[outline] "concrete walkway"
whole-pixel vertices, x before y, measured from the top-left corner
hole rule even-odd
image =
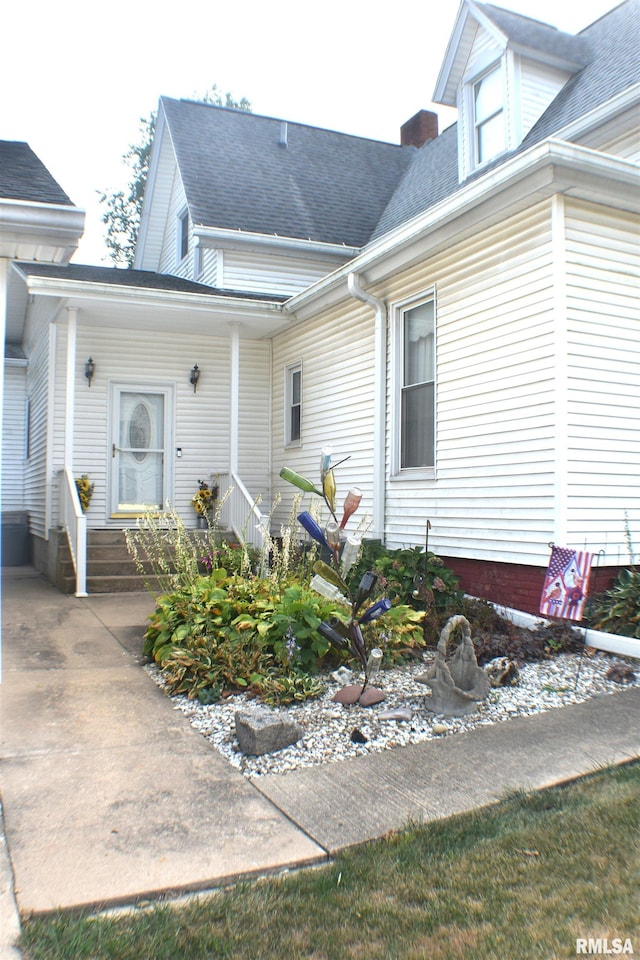
[[[77,599],[63,595],[27,567],[3,571],[3,667],[0,708],[0,794],[17,906],[21,914],[129,903],[137,899],[212,887],[244,877],[321,861],[345,847],[380,836],[410,821],[435,819],[495,801],[515,787],[537,788],[581,775],[596,768],[640,756],[640,688],[629,689],[576,706],[354,760],[248,781],[218,754],[140,668],[142,635],[154,602],[147,593]],[[8,901],[0,896],[0,923]]]

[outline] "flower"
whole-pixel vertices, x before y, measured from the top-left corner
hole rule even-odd
[[[218,494],[218,487],[210,487],[206,481],[198,480],[199,488],[197,492],[193,497],[191,502],[199,516],[207,516],[213,507]]]
[[[95,485],[89,479],[88,475],[84,474],[80,477],[75,479],[75,483],[83,513],[87,511],[91,500]]]

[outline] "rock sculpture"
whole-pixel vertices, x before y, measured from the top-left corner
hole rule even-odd
[[[438,642],[435,661],[426,673],[416,679],[432,688],[432,694],[426,703],[427,709],[433,713],[448,716],[461,716],[469,713],[476,709],[479,702],[487,697],[490,689],[489,681],[483,669],[478,666],[472,641],[469,622],[463,615],[457,615],[448,620],[442,631]],[[452,633],[460,627],[462,639],[450,660],[446,661],[447,645]]]

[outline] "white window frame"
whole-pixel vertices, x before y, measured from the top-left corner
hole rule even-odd
[[[474,165],[480,167],[490,162],[505,152],[507,142],[506,119],[506,105],[504,75],[504,64],[500,61],[483,72],[474,82],[471,87],[473,106],[473,145]],[[481,84],[493,75],[498,75],[501,89],[500,106],[479,121],[477,114],[477,96],[476,91]],[[484,158],[480,158],[480,134],[482,129],[497,118],[501,119],[502,135],[502,143],[501,148]]]
[[[390,475],[392,480],[400,480],[408,478],[423,479],[434,479],[436,475],[437,457],[437,321],[437,309],[436,288],[432,287],[425,290],[419,295],[397,303],[392,306],[391,348],[391,417],[392,433]],[[434,359],[433,380],[424,382],[433,383],[433,465],[410,467],[402,467],[402,406],[404,385],[404,374],[405,344],[404,340],[405,314],[426,303],[433,303],[434,331]]]
[[[284,403],[284,447],[299,447],[302,443],[302,411],[303,371],[302,360],[294,362],[285,366]],[[293,414],[294,408],[298,408],[298,437],[295,436]],[[299,379],[298,400],[295,400],[294,382],[297,375]]]
[[[508,96],[508,76],[512,77],[509,82],[516,84],[517,80],[515,65],[508,50],[496,57],[495,51],[475,61],[463,79],[461,95],[461,117],[462,121],[459,125],[459,144],[461,165],[460,176],[464,178],[477,170],[481,170],[509,150],[513,139],[512,126],[515,122],[515,118],[511,117]],[[501,112],[503,123],[503,150],[480,162],[478,155],[477,132],[475,101],[475,91],[478,84],[495,70],[500,70],[502,83],[502,103]]]
[[[188,255],[189,251],[189,212],[187,206],[180,211],[177,217],[177,229],[176,233],[177,247],[177,261],[178,265],[182,263]]]

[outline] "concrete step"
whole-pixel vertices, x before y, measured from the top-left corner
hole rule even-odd
[[[146,578],[136,575],[114,575],[112,576],[87,576],[86,586],[88,595],[101,594],[113,594],[120,593],[141,592],[150,588],[159,595],[166,591],[166,585],[153,576]],[[70,594],[75,592],[75,577],[65,577],[64,582],[64,592]]]

